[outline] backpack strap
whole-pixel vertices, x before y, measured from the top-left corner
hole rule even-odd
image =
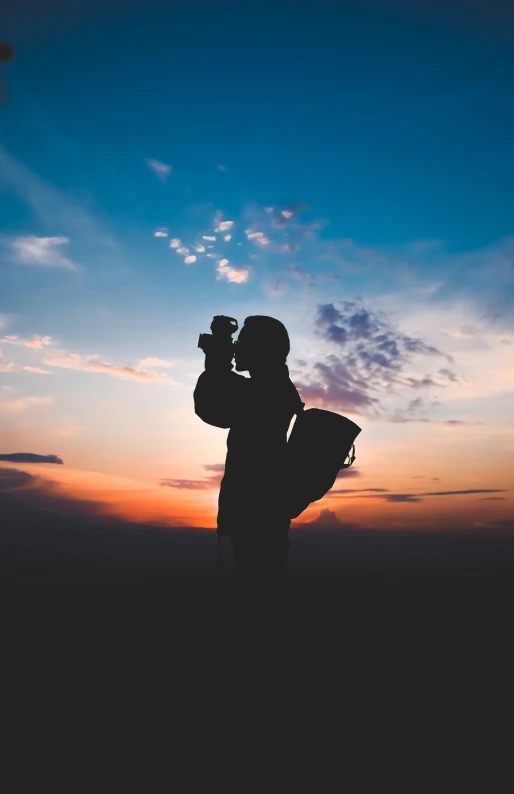
[[[341,467],[341,469],[349,468],[354,462],[356,457],[355,450],[355,444],[352,444],[352,446],[348,454],[345,459],[345,462],[349,457],[349,461],[348,463],[344,462]]]

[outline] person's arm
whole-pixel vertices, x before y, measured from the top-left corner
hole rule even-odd
[[[205,360],[205,370],[199,377],[194,393],[195,413],[205,422],[211,425],[222,428],[228,428],[232,426],[243,409],[246,391],[246,378],[235,373],[232,369],[232,362],[225,357],[213,354],[208,354]]]

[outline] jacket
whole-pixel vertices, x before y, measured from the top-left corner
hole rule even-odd
[[[290,518],[286,504],[287,477],[286,466],[287,433],[293,417],[303,405],[285,364],[250,378],[239,375],[232,370],[230,364],[219,364],[208,368],[200,375],[194,392],[195,412],[205,423],[222,428],[229,428],[225,472],[221,483],[218,507],[218,535],[228,535],[255,530],[264,533],[278,524],[289,523]]]

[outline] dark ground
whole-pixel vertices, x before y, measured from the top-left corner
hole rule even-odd
[[[502,706],[511,676],[511,652],[514,611],[514,532],[472,531],[392,534],[381,531],[300,529],[292,531],[286,613],[276,619],[247,617],[238,612],[230,544],[224,540],[221,573],[216,566],[216,536],[211,530],[161,528],[70,516],[17,503],[16,510],[0,512],[0,565],[2,658],[5,682],[16,698],[29,691],[54,702],[74,693],[96,704],[91,718],[96,725],[111,691],[116,691],[127,709],[136,690],[142,698],[153,686],[156,705],[166,696],[162,719],[169,720],[178,699],[197,703],[203,714],[212,698],[217,704],[212,714],[219,735],[227,694],[256,698],[265,687],[264,711],[285,708],[285,692],[294,709],[304,708],[307,695],[322,708],[325,718],[375,721],[379,702],[386,699],[385,722],[396,719],[400,700],[414,709],[416,723],[423,722],[429,707],[438,732],[455,693],[472,712],[478,699]]]
[[[232,610],[236,605],[236,592],[230,542],[223,539],[221,569],[216,564],[216,534],[199,529],[173,529],[124,523],[95,518],[78,519],[28,507],[21,509],[18,503],[16,510],[2,517],[0,528],[0,581],[3,611],[48,609],[67,612],[81,610],[121,610],[125,612],[198,608]],[[514,618],[514,531],[478,531],[390,532],[363,530],[326,530],[302,528],[291,531],[292,542],[288,574],[287,599],[288,610],[338,609],[341,618],[361,620],[373,619],[484,620],[497,623]]]

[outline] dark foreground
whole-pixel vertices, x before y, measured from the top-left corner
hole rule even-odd
[[[216,536],[211,530],[158,528],[91,518],[86,520],[17,509],[16,514],[3,516],[0,531],[0,581],[3,611],[12,612],[43,609],[65,612],[100,610],[120,610],[126,613],[184,609],[233,610],[238,604],[230,544],[223,540],[221,569],[216,562]],[[426,620],[436,621],[482,620],[499,623],[514,618],[514,531],[491,534],[486,530],[422,533],[392,533],[364,530],[311,530],[293,529],[287,588],[287,610],[336,609],[348,620]]]

